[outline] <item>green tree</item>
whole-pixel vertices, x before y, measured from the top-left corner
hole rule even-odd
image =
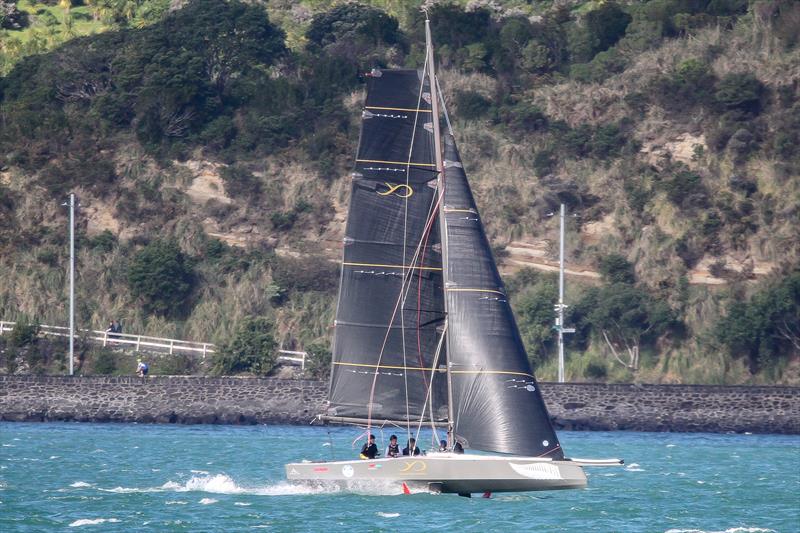
[[[276,350],[277,344],[273,334],[274,325],[267,317],[251,317],[246,318],[239,324],[233,337],[220,348],[214,359],[213,370],[216,374],[224,375],[242,372],[251,372],[258,375],[265,375],[274,367],[277,356]]]
[[[656,300],[644,290],[627,283],[614,283],[603,287],[596,294],[595,307],[590,312],[588,318],[594,331],[601,336],[617,361],[631,370],[638,371],[640,345],[654,340],[677,322],[674,311],[662,300]],[[624,351],[627,361],[620,355]]]
[[[308,41],[308,51],[318,55],[321,50],[329,56],[343,61],[350,66],[349,77],[354,78],[354,69],[367,70],[373,67],[386,65],[391,59],[393,53],[402,52],[406,47],[397,20],[379,9],[357,3],[345,3],[325,12],[314,15],[306,34]]]
[[[146,310],[161,315],[176,315],[186,307],[195,279],[192,261],[183,254],[175,241],[157,240],[147,245],[134,256],[127,273],[127,279],[133,296],[142,300]]]
[[[747,356],[752,373],[786,355],[800,353],[800,270],[796,270],[782,280],[773,283],[763,288],[746,300],[736,299],[729,304],[726,314],[718,320],[713,329],[717,338],[728,350],[733,355],[742,355]]]
[[[632,18],[628,13],[624,11],[620,5],[615,2],[611,1],[609,2],[604,2],[597,8],[588,12],[586,16],[586,26],[591,38],[591,42],[594,54],[604,51],[608,49],[619,41],[625,34],[626,29]]]
[[[514,301],[514,307],[520,333],[527,348],[529,357],[534,368],[545,360],[552,349],[555,338],[553,329],[554,317],[553,305],[557,302],[558,289],[554,277],[550,276],[537,276],[535,283],[527,287]]]
[[[331,362],[331,353],[330,349],[326,343],[318,342],[306,347],[307,356],[306,363],[306,370],[310,375],[316,379],[320,379],[324,380],[328,378],[330,374]]]

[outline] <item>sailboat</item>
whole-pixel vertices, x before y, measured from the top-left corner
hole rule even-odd
[[[423,69],[374,69],[367,77],[367,93],[351,191],[338,298],[327,413],[317,416],[322,422],[350,424],[366,428],[365,436],[378,428],[395,427],[418,436],[422,427],[447,438],[444,450],[416,456],[319,462],[305,461],[285,465],[287,479],[346,483],[371,480],[466,496],[475,493],[583,488],[587,483],[583,467],[617,465],[622,461],[567,459],[553,427],[526,353],[475,202],[459,154],[435,74],[430,25],[426,19],[426,61]],[[440,105],[448,128],[442,133],[440,126]]]

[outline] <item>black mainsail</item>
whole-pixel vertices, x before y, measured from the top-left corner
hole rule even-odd
[[[352,187],[336,322],[328,416],[366,423],[448,421],[456,439],[475,450],[559,459],[564,457],[534,377],[451,132],[439,137],[436,91],[431,89],[432,73],[413,70],[375,70],[370,78]],[[443,139],[442,153],[437,154],[438,137]]]
[[[444,323],[444,306],[440,237],[436,215],[437,195],[431,121],[430,91],[417,70],[375,70],[368,79],[368,93],[362,116],[362,128],[352,187],[345,241],[332,364],[329,415],[367,420],[426,421],[446,418],[446,379],[433,366]],[[446,357],[442,352],[437,359],[443,370]],[[426,405],[431,379],[433,383],[431,398]]]

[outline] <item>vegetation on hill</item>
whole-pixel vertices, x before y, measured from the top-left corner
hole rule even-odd
[[[310,349],[313,375],[325,375],[350,167],[357,139],[362,73],[375,66],[421,66],[424,59],[423,16],[417,2],[240,2],[236,0],[61,2],[58,6],[1,0],[0,5],[0,254],[0,318],[26,317],[46,323],[64,323],[65,212],[58,207],[67,192],[78,193],[78,324],[98,327],[117,317],[131,331],[216,342],[225,348],[214,364],[217,371],[269,372],[276,347]],[[557,220],[548,217],[563,201],[570,211],[568,261],[597,277],[568,279],[569,363],[569,378],[682,382],[797,382],[800,378],[800,233],[800,84],[800,4],[787,0],[690,0],[508,2],[428,2],[443,87],[461,151],[498,259],[541,267],[552,265]],[[557,282],[551,273],[523,268],[506,279],[530,358],[544,379],[555,377],[553,311]],[[8,370],[18,366],[17,354],[40,342],[3,339]],[[105,350],[85,370],[114,372],[126,367]],[[545,250],[539,260],[519,260],[519,243]]]

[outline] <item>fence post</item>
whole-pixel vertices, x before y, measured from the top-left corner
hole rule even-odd
[[[105,331],[104,333],[103,342],[102,346],[105,347],[107,344],[108,335],[108,331]]]
[[[304,372],[305,368],[306,355],[305,351],[302,356],[301,366],[301,370],[303,370]]]
[[[174,340],[170,339],[170,347],[169,354],[172,355],[173,353],[174,344]]]
[[[137,352],[140,351],[141,335],[137,336],[136,350]]]
[[[202,359],[205,360],[207,351],[207,344],[205,343],[203,343],[203,346]]]

